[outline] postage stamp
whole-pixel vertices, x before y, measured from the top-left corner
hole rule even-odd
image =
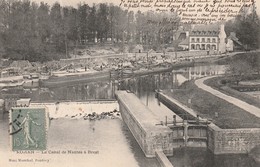
[[[13,151],[22,150],[45,150],[47,147],[47,120],[45,108],[12,108],[10,114],[10,120],[9,124],[11,141],[11,147]]]

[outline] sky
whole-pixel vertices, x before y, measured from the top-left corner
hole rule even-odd
[[[58,2],[64,6],[72,6],[76,7],[80,2],[85,2],[85,3],[90,5],[91,7],[93,3],[113,3],[117,5],[120,4],[121,0],[31,0],[37,2],[38,2],[38,3],[43,1],[51,5],[52,4],[56,2]],[[255,0],[256,2],[257,12],[259,16],[260,14],[260,0]]]

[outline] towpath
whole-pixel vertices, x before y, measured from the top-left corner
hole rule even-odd
[[[211,77],[207,77],[196,80],[195,83],[198,87],[226,101],[238,107],[239,107],[244,110],[260,118],[260,108],[257,107],[249,104],[243,101],[233,97],[220,92],[219,91],[212,88],[211,87],[204,84],[204,81],[211,78],[216,77],[214,76],[209,76]]]

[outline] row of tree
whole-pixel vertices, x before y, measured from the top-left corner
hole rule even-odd
[[[56,55],[64,55],[68,57],[68,51],[80,45],[88,43],[103,43],[108,41],[113,44],[122,43],[132,43],[148,45],[159,45],[163,43],[171,43],[173,34],[178,26],[179,20],[177,16],[172,14],[156,13],[151,11],[143,13],[139,11],[135,14],[134,12],[125,10],[112,4],[106,4],[102,3],[91,7],[86,4],[79,4],[77,8],[71,7],[63,7],[58,3],[53,4],[51,7],[47,4],[43,2],[39,4],[28,1],[22,1],[16,0],[12,1],[6,0],[0,0],[0,45],[2,42],[4,52],[7,57],[13,59],[24,59],[32,61],[42,61],[60,58]]]
[[[97,43],[104,43],[108,42],[114,45],[135,44],[141,44],[146,46],[150,49],[156,49],[161,48],[168,44],[175,46],[177,45],[173,38],[180,25],[180,18],[174,13],[159,13],[152,11],[143,12],[139,11],[135,13],[132,11],[124,10],[118,6],[103,3],[96,5],[90,6],[86,4],[79,4],[77,8],[71,7],[62,7],[58,2],[50,6],[43,2],[39,4],[30,1],[10,0],[0,0],[0,53],[4,54],[6,58],[17,59],[23,59],[31,61],[45,61],[49,60],[69,57],[69,52],[74,49],[82,45]],[[250,48],[255,48],[259,47],[259,38],[260,34],[259,23],[259,18],[255,12],[248,15],[238,15],[235,20],[227,22],[226,27],[227,35],[231,32],[236,32],[238,39],[244,44]]]

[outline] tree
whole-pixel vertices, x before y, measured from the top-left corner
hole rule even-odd
[[[242,43],[246,49],[255,49],[259,48],[260,43],[259,39],[260,33],[260,28],[259,30],[260,23],[259,18],[255,10],[253,10],[253,12],[247,15],[246,15],[242,13],[235,18],[235,20],[228,21],[226,24],[226,28],[225,29],[228,35],[230,32],[234,32],[236,33],[238,38]]]
[[[90,14],[88,16],[88,21],[89,37],[88,36],[89,41],[95,42],[96,32],[97,21],[96,18],[97,20],[96,11],[96,7],[94,4],[90,10]]]
[[[63,57],[68,57],[69,49],[74,49],[78,42],[97,41],[103,42],[110,38],[113,42],[124,46],[125,43],[129,45],[142,44],[146,45],[148,49],[160,47],[171,42],[173,33],[175,28],[173,24],[161,24],[162,19],[175,20],[176,16],[163,13],[158,13],[149,11],[145,12],[138,11],[136,14],[132,11],[124,10],[118,6],[110,5],[103,3],[90,7],[86,4],[79,4],[77,8],[69,7],[62,7],[58,2],[50,6],[42,1],[39,5],[33,2],[17,0],[7,1],[9,0],[0,0],[0,47],[0,52],[4,52],[6,58],[18,60],[25,59],[31,61],[46,61],[56,59]],[[147,24],[148,20],[151,20],[159,24]],[[251,31],[256,34],[255,27],[253,24]],[[247,38],[240,36],[247,42]],[[123,51],[124,47],[120,47]],[[240,24],[241,21],[236,22]],[[256,43],[256,41],[251,44]]]
[[[84,4],[82,5],[80,4],[78,8],[78,34],[79,32],[78,36],[81,43],[83,42],[81,41],[86,41],[87,39],[88,34],[89,36],[89,27],[88,18],[90,11],[90,7],[88,5]]]
[[[248,62],[252,69],[252,72],[257,73],[259,76],[260,72],[260,53],[258,52],[252,52],[250,53],[246,53],[246,56],[242,57],[245,59],[242,59],[243,61]]]
[[[109,9],[109,14],[108,18],[109,22],[109,29],[108,36],[112,39],[110,40],[114,42],[115,34],[115,6],[112,4],[110,4]]]
[[[4,41],[3,38],[8,28],[8,23],[9,11],[10,7],[9,9],[9,4],[8,2],[4,0],[0,0],[0,58],[3,53],[4,54],[5,47],[4,49],[3,44]],[[1,53],[2,51],[2,54]]]
[[[65,31],[64,26],[62,12],[62,8],[59,3],[56,2],[51,8],[50,14],[51,22],[51,28],[52,32],[51,39],[51,44],[52,42],[55,46],[56,51],[63,53],[67,52],[66,51],[64,29]]]
[[[244,61],[243,59],[238,59],[234,61],[231,61],[229,64],[229,68],[228,70],[232,77],[232,78],[236,83],[238,85],[240,81],[244,79],[244,78],[249,76],[252,75],[253,70],[252,67],[248,61]]]
[[[10,9],[9,4],[8,2],[4,0],[0,0],[0,32],[3,33],[8,27],[8,17],[10,13],[9,12]]]
[[[136,18],[136,41],[138,44],[142,44],[143,42],[143,37],[142,39],[143,35],[144,15],[141,11],[138,11],[135,16]]]
[[[49,14],[49,8],[48,4],[41,2],[37,12],[37,25],[38,35],[40,36],[42,43],[48,44],[47,43],[49,42],[51,35],[51,22]]]
[[[109,16],[108,11],[109,13],[108,6],[106,4],[102,3],[99,6],[99,8],[97,14],[97,18],[96,22],[98,37],[100,39],[101,43],[105,37],[105,40],[107,40],[108,30],[109,25],[108,14]]]
[[[36,26],[36,17],[37,5],[33,3],[31,6],[30,2],[24,2],[16,1],[12,3],[11,2],[8,17],[8,27],[5,32],[3,37],[4,45],[6,51],[6,55],[7,55],[12,59],[29,59],[35,55],[39,53],[37,49],[39,48],[39,40],[37,35]]]
[[[132,11],[128,12],[127,19],[127,36],[126,40],[129,42],[133,42],[133,38],[135,31],[134,17],[134,13],[135,12]]]
[[[116,18],[115,16],[116,20],[115,25],[116,41],[118,42],[122,42],[124,43],[127,27],[127,13],[126,9],[124,12],[121,8],[117,7],[116,8],[115,12]]]
[[[67,17],[66,18],[66,24],[68,31],[68,36],[69,40],[74,42],[74,43],[78,41],[79,37],[78,39],[79,33],[79,25],[78,27],[79,21],[78,17],[77,13],[78,13],[77,9],[73,8],[70,8],[69,12],[69,16]]]

